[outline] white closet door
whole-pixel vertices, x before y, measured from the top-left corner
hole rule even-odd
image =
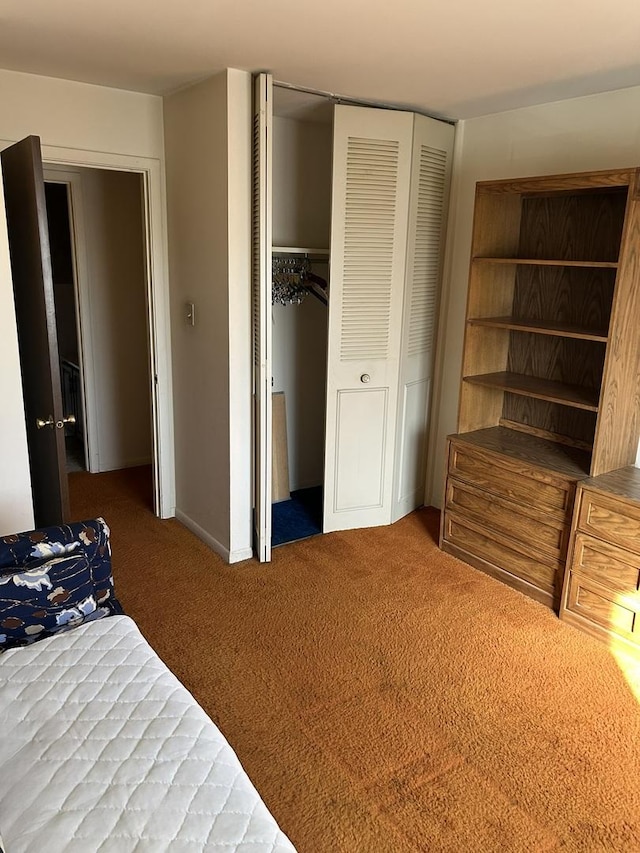
[[[252,271],[254,327],[254,432],[255,464],[254,487],[254,529],[256,553],[260,562],[271,561],[272,493],[272,402],[271,390],[272,368],[272,192],[271,188],[272,168],[272,77],[267,74],[258,74],[255,80],[253,132],[253,180]]]
[[[332,197],[331,278],[330,288],[325,463],[324,531],[388,524],[391,520],[391,508],[400,340],[401,331],[412,140],[413,116],[408,113],[342,106],[335,107]]]
[[[400,365],[398,411],[395,454],[392,521],[396,521],[423,503],[426,471],[428,430],[435,337],[441,278],[454,132],[453,126],[417,114],[414,118],[413,158],[407,253],[407,265]]]

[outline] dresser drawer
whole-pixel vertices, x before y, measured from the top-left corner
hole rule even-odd
[[[577,524],[579,530],[631,550],[640,555],[640,505],[583,488],[582,492]]]
[[[615,592],[585,576],[571,572],[566,607],[568,611],[613,632],[636,642],[640,641],[640,598],[632,596],[625,596]]]
[[[489,529],[493,530],[521,543],[528,551],[532,542],[542,551],[556,559],[563,559],[566,554],[569,526],[551,515],[538,512],[536,508],[515,503],[449,477],[447,481],[446,498],[446,508],[459,516],[465,516]]]
[[[640,591],[640,557],[615,545],[605,542],[583,533],[577,532],[571,568],[613,590],[632,594]]]
[[[537,554],[538,560],[524,553],[526,547],[501,535],[497,535],[487,530],[486,526],[469,518],[462,517],[451,511],[444,511],[443,539],[474,556],[478,557],[551,595],[554,595],[556,579],[563,563]]]
[[[456,479],[470,484],[497,495],[528,506],[533,506],[553,512],[558,517],[564,520],[571,511],[575,487],[574,481],[566,479],[553,473],[501,455],[491,453],[462,442],[451,441],[448,470]]]

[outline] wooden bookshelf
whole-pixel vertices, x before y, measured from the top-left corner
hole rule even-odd
[[[640,429],[640,348],[637,341],[640,324],[640,184],[636,169],[481,183],[477,184],[457,435],[450,437],[445,509],[441,534],[441,547],[553,606],[558,606],[575,488],[580,480],[633,463]],[[528,523],[512,524],[509,508],[515,518],[536,512],[540,525],[560,525],[557,551],[541,553]],[[529,571],[522,555],[528,555],[537,565]],[[549,495],[563,498],[561,504],[550,506]]]

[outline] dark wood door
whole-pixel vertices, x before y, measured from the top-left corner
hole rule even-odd
[[[16,314],[35,520],[36,526],[59,524],[69,519],[68,484],[66,469],[64,429],[52,274],[40,142],[38,137],[31,136],[1,152],[1,158]]]

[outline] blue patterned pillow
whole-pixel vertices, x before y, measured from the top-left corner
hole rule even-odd
[[[0,649],[27,644],[94,619],[123,612],[114,595],[110,556],[109,529],[102,518],[82,523],[18,534],[0,539]]]
[[[96,519],[53,527],[49,527],[0,537],[0,573],[4,574],[8,569],[34,567],[55,557],[73,553],[82,548],[92,566],[104,562],[110,576],[111,571],[110,564],[111,553],[109,539],[110,531],[103,518]]]

